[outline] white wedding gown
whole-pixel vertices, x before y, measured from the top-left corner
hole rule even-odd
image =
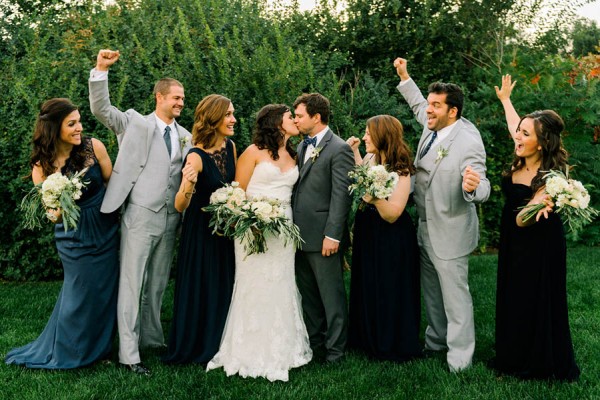
[[[267,235],[266,240],[268,248],[265,253],[255,254],[246,257],[242,243],[236,240],[235,245],[236,272],[232,299],[219,351],[207,365],[207,370],[223,367],[228,376],[238,374],[243,377],[264,377],[271,381],[279,380],[288,381],[288,370],[308,363],[312,357],[308,336],[302,315],[301,300],[295,281],[295,249],[291,243],[286,246],[281,238]],[[262,162],[257,164],[246,191],[248,197],[266,196],[279,199],[285,204],[286,215],[291,219],[293,214],[290,205],[292,189],[299,175],[297,166],[283,173],[275,164],[268,162]]]

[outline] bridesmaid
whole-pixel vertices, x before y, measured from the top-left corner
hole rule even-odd
[[[509,75],[504,75],[500,89],[496,86],[496,92],[504,108],[509,131],[515,144],[515,157],[509,171],[504,174],[502,188],[506,201],[502,212],[498,261],[496,315],[496,357],[492,364],[499,372],[527,379],[554,379],[572,381],[579,379],[580,371],[575,361],[569,326],[566,287],[566,241],[563,225],[559,215],[551,212],[553,205],[545,193],[543,177],[548,170],[568,171],[567,154],[562,145],[561,134],[565,126],[560,116],[551,110],[536,111],[520,119],[509,98],[515,85]],[[547,207],[534,218],[526,222],[522,220],[520,206],[545,202]]]
[[[363,210],[357,212],[353,233],[352,274],[350,295],[349,336],[349,347],[359,350],[376,359],[402,362],[421,357],[422,349],[418,339],[420,321],[419,254],[416,231],[409,215],[405,210],[411,187],[411,175],[414,171],[410,151],[403,139],[403,127],[397,119],[388,115],[380,115],[368,119],[364,139],[368,155],[363,160],[358,149],[361,140],[353,136],[346,141],[353,149],[356,164],[385,165],[387,169],[398,173],[399,181],[391,196],[386,199],[375,198],[367,194],[362,198],[367,204]]]
[[[196,108],[192,136],[193,147],[184,160],[181,185],[175,199],[175,206],[180,213],[185,210],[177,264],[174,310],[167,351],[162,361],[169,363],[192,363],[207,364],[218,351],[232,295],[235,268],[233,243],[230,239],[212,234],[209,227],[210,215],[202,210],[209,202],[210,195],[216,190],[233,181],[235,176],[236,150],[234,143],[229,139],[234,133],[235,118],[233,105],[229,99],[221,95],[211,94],[202,99]]]
[[[46,101],[42,106],[36,124],[33,137],[33,149],[30,161],[33,184],[38,184],[57,171],[67,176],[88,168],[82,180],[89,182],[76,202],[80,209],[80,215],[76,230],[71,229],[65,232],[61,219],[60,210],[53,212],[56,217],[55,241],[64,270],[64,282],[51,316],[44,330],[36,340],[24,346],[10,351],[5,358],[6,364],[16,364],[32,368],[55,369],[69,369],[89,365],[110,355],[116,319],[116,306],[119,265],[118,254],[119,239],[117,214],[100,214],[100,208],[105,192],[105,184],[112,173],[112,164],[105,147],[98,139],[83,137],[79,109],[69,100],[62,97]]]

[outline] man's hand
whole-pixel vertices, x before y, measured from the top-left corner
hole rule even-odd
[[[410,78],[408,73],[407,70],[407,60],[399,57],[395,59],[393,64],[396,69],[396,71],[398,75],[402,81],[407,80]]]
[[[115,63],[119,59],[120,55],[119,50],[115,51],[107,49],[102,49],[104,50],[100,50],[97,56],[97,63],[95,69],[98,71],[108,71],[109,67]]]
[[[323,240],[322,252],[322,256],[327,257],[337,253],[337,252],[339,248],[339,242],[337,242],[326,237]]]
[[[480,182],[480,177],[479,173],[472,169],[470,165],[466,167],[463,177],[462,187],[465,192],[471,193],[476,190]]]

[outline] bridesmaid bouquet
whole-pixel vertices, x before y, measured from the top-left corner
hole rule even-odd
[[[556,213],[560,213],[564,215],[564,220],[568,226],[571,233],[576,237],[579,231],[587,224],[591,222],[600,212],[589,206],[590,196],[583,184],[579,181],[573,179],[569,179],[566,175],[559,171],[551,170],[544,176],[545,182],[545,192],[550,195],[555,205]],[[527,209],[523,214],[523,221],[527,221],[536,216],[538,212],[546,207],[544,203],[522,206],[521,209]]]
[[[365,203],[362,198],[366,193],[376,198],[383,199],[388,198],[392,193],[399,179],[397,172],[388,172],[384,165],[364,165],[358,165],[347,174],[354,182],[347,188],[352,196],[352,202],[349,221],[351,225],[358,210],[363,208]]]
[[[85,168],[69,177],[57,172],[51,175],[44,181],[34,186],[23,198],[19,208],[23,212],[24,218],[24,226],[29,229],[39,228],[42,226],[41,221],[44,215],[49,220],[56,223],[58,219],[56,212],[60,212],[65,232],[70,228],[77,231],[77,224],[80,214],[80,208],[75,201],[81,198],[82,190],[90,182],[83,182],[81,177],[87,172],[88,168]]]
[[[286,217],[281,202],[276,199],[264,197],[258,197],[250,200],[246,198],[245,192],[240,188],[238,182],[232,182],[232,184],[216,190],[211,196],[209,205],[202,209],[212,214],[209,226],[213,228],[213,234],[221,231],[224,236],[240,240],[243,245],[247,256],[252,254],[263,253],[268,250],[265,237],[269,233],[275,236],[282,235],[285,245],[292,243],[296,248],[300,248],[303,241],[300,235],[299,228]]]

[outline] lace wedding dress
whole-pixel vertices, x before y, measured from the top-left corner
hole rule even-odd
[[[287,382],[289,369],[307,364],[313,357],[302,315],[300,295],[296,286],[294,269],[295,249],[291,244],[284,246],[283,240],[277,237],[267,236],[267,252],[246,256],[243,246],[239,241],[235,242],[236,271],[233,295],[219,351],[208,364],[207,370],[223,367],[228,376],[238,374],[243,377],[264,377],[271,381],[279,380]],[[269,162],[262,162],[256,166],[246,191],[248,197],[265,196],[280,199],[283,204],[287,204],[286,213],[291,220],[293,211],[289,207],[293,186],[298,178],[297,166],[287,171],[282,171],[275,165]]]

